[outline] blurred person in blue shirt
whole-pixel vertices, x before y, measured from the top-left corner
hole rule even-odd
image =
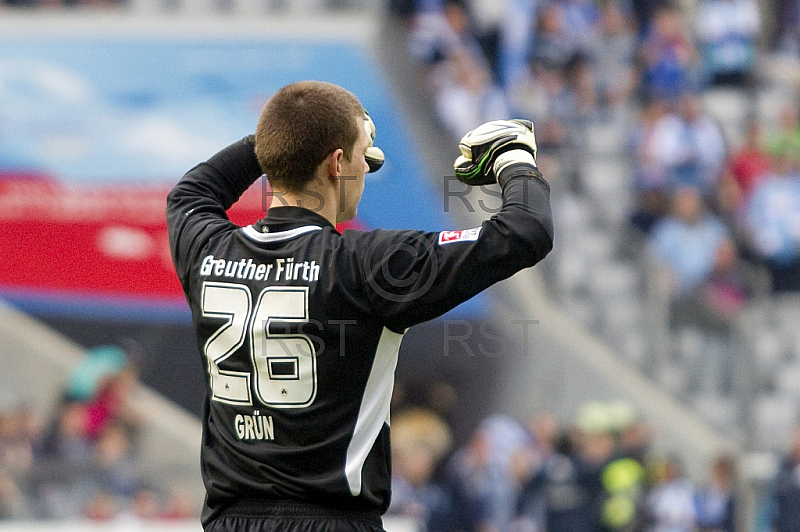
[[[726,228],[717,217],[707,211],[699,191],[693,186],[685,186],[678,189],[674,195],[672,213],[660,221],[654,228],[650,242],[656,261],[671,273],[673,280],[673,286],[677,294],[683,295],[688,294],[705,280],[713,270],[718,249],[729,240]]]
[[[666,179],[672,188],[684,185],[691,185],[700,189],[702,193],[709,194],[718,183],[726,158],[726,148],[723,135],[719,127],[709,115],[704,111],[699,94],[685,91],[678,99],[676,112],[667,114],[661,118],[655,126],[655,155],[666,170]]]
[[[587,53],[598,35],[600,17],[600,13],[596,0],[563,0],[559,3],[561,6],[565,22],[565,27],[568,36],[579,53]]]
[[[657,468],[657,480],[656,484],[647,497],[649,520],[648,532],[695,532],[696,516],[694,504],[695,491],[693,485],[684,475],[681,463],[676,457],[666,457]]]
[[[448,463],[449,486],[453,499],[453,526],[460,532],[504,532],[510,529],[516,510],[516,502],[519,487],[513,469],[513,459],[521,450],[530,445],[530,436],[524,427],[508,416],[492,415],[481,422],[469,442],[455,453]]]
[[[712,462],[708,483],[697,491],[695,505],[696,505],[697,523],[699,530],[710,532],[735,532],[735,462],[733,457],[727,456],[720,456]]]
[[[696,74],[697,51],[686,24],[680,13],[675,7],[666,5],[658,7],[641,47],[641,58],[643,73],[642,79],[644,95],[662,98],[674,99],[694,85]]]
[[[775,157],[774,171],[762,180],[754,189],[747,208],[747,227],[757,254],[764,260],[772,278],[772,287],[774,291],[779,292],[800,290],[800,176],[796,168],[797,161],[788,149]]]
[[[758,4],[755,0],[701,0],[698,4],[698,11],[694,19],[696,23],[695,30],[701,52],[705,74],[711,85],[745,85],[750,82],[756,62],[756,42],[760,29],[760,20]]]
[[[549,532],[600,531],[600,521],[595,503],[603,489],[600,479],[601,468],[591,465],[581,458],[568,434],[561,434],[556,443],[554,452],[547,457],[538,471],[522,486],[517,507],[523,521],[529,522],[528,527],[541,525],[541,529]]]

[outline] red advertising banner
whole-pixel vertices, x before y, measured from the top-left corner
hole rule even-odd
[[[7,251],[6,259],[0,262],[0,285],[5,289],[77,293],[102,296],[142,296],[158,299],[183,299],[182,290],[174,272],[170,258],[165,216],[165,200],[170,187],[162,185],[125,186],[113,185],[65,185],[43,178],[17,176],[0,180],[0,246]],[[251,224],[263,216],[266,198],[259,180],[229,212],[230,219],[241,225]]]

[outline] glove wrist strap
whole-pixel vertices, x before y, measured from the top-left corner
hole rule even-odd
[[[527,163],[535,167],[536,165],[534,156],[529,151],[522,149],[513,149],[498,155],[494,162],[493,167],[495,175],[498,176],[503,169],[508,166],[515,163]]]

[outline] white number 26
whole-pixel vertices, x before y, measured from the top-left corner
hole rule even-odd
[[[317,390],[316,359],[313,344],[307,335],[296,333],[270,334],[270,324],[274,322],[303,324],[308,322],[308,287],[266,287],[259,295],[254,306],[249,289],[245,285],[230,283],[206,282],[203,286],[201,301],[203,317],[224,319],[225,323],[209,338],[204,347],[204,354],[208,361],[212,400],[239,405],[253,405],[251,389],[263,405],[276,408],[302,408],[313,403]],[[237,371],[222,369],[227,359],[243,345],[245,341],[249,341],[250,371]],[[255,379],[251,387],[252,372],[255,371]]]

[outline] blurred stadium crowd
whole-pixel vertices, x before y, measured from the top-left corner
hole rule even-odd
[[[461,0],[437,2],[392,1],[394,12],[403,18],[409,29],[409,51],[426,69],[425,77],[440,121],[455,139],[486,120],[510,116],[530,117],[535,123],[544,165],[553,179],[565,181],[569,192],[582,193],[594,177],[591,169],[574,166],[587,152],[585,129],[594,122],[611,124],[621,113],[625,122],[625,146],[633,163],[633,204],[628,220],[661,265],[669,269],[676,298],[692,298],[724,315],[734,312],[753,290],[740,265],[741,261],[766,269],[771,291],[800,291],[800,194],[795,173],[800,159],[800,125],[794,86],[789,84],[775,124],[754,108],[728,111],[747,113],[747,123],[733,130],[723,130],[720,116],[712,116],[704,106],[704,95],[724,87],[750,98],[766,83],[758,63],[764,43],[774,52],[798,53],[798,1],[774,2],[775,35],[764,35],[757,0],[697,0],[690,18],[677,2],[574,0],[506,3],[507,12],[492,12],[492,3]]]
[[[408,52],[420,68],[420,79],[442,128],[455,140],[484,121],[515,116],[534,120],[540,150],[539,165],[552,182],[559,243],[547,265],[552,294],[574,315],[629,357],[631,362],[708,418],[709,422],[750,449],[778,451],[790,440],[797,418],[800,336],[795,333],[800,289],[800,123],[798,109],[800,1],[758,2],[754,0],[555,0],[490,2],[478,0],[391,0],[392,15],[406,28]],[[538,442],[534,430],[520,437],[544,446],[555,463],[571,464],[559,470],[545,458],[524,477],[513,465],[504,493],[487,494],[491,484],[474,471],[487,444],[480,428],[470,447],[457,451],[447,468],[464,482],[450,495],[460,502],[464,491],[486,497],[489,527],[463,507],[455,511],[470,523],[464,530],[509,530],[507,519],[522,518],[522,530],[595,530],[571,520],[579,513],[603,529],[692,530],[734,530],[726,499],[732,484],[732,462],[724,456],[709,467],[713,512],[702,489],[681,478],[679,462],[663,458],[653,470],[623,443],[625,430],[601,432],[608,441],[598,444],[593,435]],[[799,529],[797,482],[786,480],[797,461],[793,450],[772,483],[774,497],[760,509],[763,528],[771,520],[776,531]],[[624,473],[638,478],[639,498],[624,524],[612,522],[614,494],[601,470],[620,456],[632,457],[643,470]],[[538,489],[536,518],[525,520],[526,497]],[[520,428],[506,429],[501,445],[511,444]],[[511,454],[501,450],[495,458],[509,461]]]
[[[152,485],[141,472],[137,441],[142,420],[132,407],[134,393],[139,385],[137,363],[138,347],[132,342],[123,348],[115,345],[100,345],[88,350],[84,359],[65,383],[55,414],[48,420],[41,412],[12,396],[4,396],[0,405],[0,519],[88,520],[134,522],[140,520],[181,520],[199,516],[199,509],[180,485],[165,492],[165,487]]]
[[[554,297],[589,327],[606,336],[639,367],[706,414],[711,422],[753,448],[767,446],[783,454],[761,524],[780,532],[800,529],[800,484],[794,472],[800,461],[800,431],[792,432],[800,390],[800,335],[773,308],[797,310],[792,294],[800,291],[800,67],[800,0],[699,0],[674,3],[664,0],[388,0],[390,15],[406,28],[409,54],[416,60],[440,125],[455,139],[486,120],[516,116],[534,120],[540,150],[539,165],[553,183],[559,244],[547,271]],[[418,520],[428,531],[734,531],[737,494],[736,456],[721,456],[709,465],[706,482],[691,482],[682,470],[680,458],[654,452],[658,431],[645,423],[630,404],[590,403],[568,424],[543,411],[526,423],[499,415],[484,419],[466,444],[453,448],[447,400],[409,401],[399,383],[393,413],[394,497],[390,513]],[[91,349],[85,365],[67,382],[58,416],[46,424],[36,412],[9,399],[0,405],[0,517],[176,518],[196,515],[181,493],[160,493],[136,475],[136,419],[127,414],[126,402],[136,381],[135,359],[117,347]],[[745,354],[759,359],[742,385],[741,340],[745,332],[763,340],[767,350]],[[0,5],[124,5],[124,1],[2,0]],[[746,320],[749,308],[765,303],[770,310],[758,320]]]
[[[422,531],[549,531],[547,532],[664,530],[683,531],[706,530],[735,531],[736,474],[734,456],[721,456],[710,466],[707,482],[695,486],[686,476],[679,457],[655,452],[653,446],[657,433],[638,416],[634,408],[622,402],[591,402],[584,405],[573,422],[564,425],[547,412],[536,413],[526,425],[501,414],[483,419],[467,443],[451,452],[446,408],[437,399],[426,404],[410,402],[398,404],[392,420],[393,470],[393,501],[388,514],[408,516],[423,523]],[[442,397],[441,390],[430,395]]]

